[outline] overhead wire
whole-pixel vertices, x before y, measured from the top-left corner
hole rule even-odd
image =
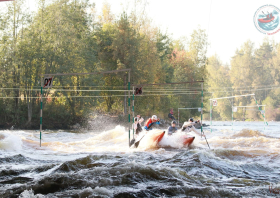
[[[50,99],[53,98],[98,98],[102,97],[100,98],[109,97],[126,97],[124,96],[128,97],[130,95],[112,95],[102,96],[98,95],[100,96],[45,96],[41,98],[44,98]],[[146,94],[144,95],[137,95],[137,97],[156,96],[162,96],[171,95],[169,94]],[[24,96],[20,96],[18,97],[0,97],[1,98],[5,99],[8,98],[6,99],[17,98],[27,98]],[[188,95],[193,93],[174,93],[176,94],[172,94],[175,95]],[[42,97],[38,96],[36,97],[32,96],[34,97],[26,97],[29,98],[38,99]]]
[[[236,91],[240,91],[237,89],[249,88],[251,88],[244,91],[249,91],[252,89],[261,88],[265,88],[261,90],[264,90],[274,88],[280,88],[280,86],[278,85],[265,85],[263,86],[252,86],[234,87],[217,87],[219,88],[207,87],[206,85],[205,89],[218,90],[227,90],[225,89]],[[146,88],[145,89],[151,90],[155,89],[156,90],[199,90],[202,88],[200,87],[195,87],[177,88],[178,87],[170,88],[165,88],[163,87],[165,86],[160,86],[164,88],[157,88],[152,87]],[[124,87],[126,88],[128,86],[53,86],[53,88],[60,87],[66,88],[75,87],[83,88],[84,87],[92,88],[99,87]],[[0,87],[0,89],[15,89],[30,90],[30,89],[31,88],[22,87],[18,87],[14,88],[10,87]],[[34,86],[31,89],[36,90],[33,88],[38,88],[39,91],[40,86]],[[126,90],[128,89],[123,89]],[[243,91],[245,90],[240,90]]]
[[[46,89],[46,91],[51,92],[125,92],[129,91],[131,92],[134,90],[126,90],[128,89],[120,90],[88,90],[70,89]],[[143,90],[143,93],[147,92],[162,93],[175,93],[180,92],[191,93],[200,94],[200,90],[186,89],[169,89],[153,90],[147,89],[149,90]],[[280,88],[280,86],[277,86],[273,87],[269,87],[261,89],[245,89],[235,90],[231,90],[231,92],[252,92],[260,91],[271,90]],[[40,91],[40,89],[33,89],[15,88],[0,88],[0,90],[14,90],[33,91]],[[204,91],[205,94],[220,93],[230,92],[230,91],[225,90],[223,91]]]

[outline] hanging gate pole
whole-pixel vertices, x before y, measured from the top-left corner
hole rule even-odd
[[[133,130],[132,128],[133,132],[133,140],[134,138],[134,132],[135,134],[134,128],[134,124],[135,114],[134,105],[135,97],[134,99],[135,95],[135,90],[133,85],[133,91],[132,104],[133,120],[132,119],[133,126]]]
[[[180,127],[179,124],[179,107],[178,110],[178,127]]]
[[[130,116],[130,70],[128,73],[128,116],[129,130],[129,144],[127,145],[130,145],[130,119],[131,121]]]

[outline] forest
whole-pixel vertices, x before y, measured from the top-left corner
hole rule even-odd
[[[130,84],[163,83],[204,81],[203,89],[204,99],[203,118],[209,121],[209,99],[212,98],[255,93],[258,104],[266,105],[265,115],[267,120],[280,121],[280,110],[279,106],[280,96],[279,84],[280,80],[280,47],[279,42],[265,38],[260,46],[249,40],[237,49],[228,64],[222,63],[218,54],[207,56],[207,49],[210,43],[207,36],[207,32],[199,27],[192,30],[192,34],[176,40],[164,30],[152,24],[152,20],[139,9],[135,11],[124,11],[118,16],[112,13],[110,5],[106,2],[98,15],[94,5],[88,1],[64,0],[54,1],[38,0],[37,12],[31,12],[24,0],[18,0],[7,4],[7,9],[0,10],[0,128],[8,128],[12,126],[27,129],[38,129],[40,121],[40,96],[41,78],[43,74],[72,73],[87,73],[127,69],[131,69]],[[126,121],[128,113],[128,72],[123,72],[106,74],[54,76],[52,89],[43,89],[43,128],[67,128],[77,123],[84,124],[93,116],[93,112],[104,115],[116,116],[121,120]],[[146,117],[156,114],[163,119],[168,119],[167,115],[172,107],[176,118],[177,108],[188,107],[201,107],[201,83],[190,83],[188,84],[147,86],[143,88],[143,95],[135,97],[135,113]],[[242,106],[257,105],[253,97],[242,97],[232,100],[227,99],[218,101],[218,106],[213,108],[213,120],[231,120],[232,106]],[[262,115],[257,111],[252,111],[247,108],[239,108],[233,117],[237,120],[257,121],[262,120]],[[199,118],[201,113],[196,110],[180,111],[180,119],[187,119],[189,116]],[[144,6],[139,3],[138,7]]]

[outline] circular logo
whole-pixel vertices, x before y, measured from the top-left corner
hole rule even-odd
[[[257,29],[262,33],[268,35],[272,35],[280,31],[279,18],[280,9],[273,5],[263,5],[265,6],[261,6],[255,13],[254,18],[254,23]]]

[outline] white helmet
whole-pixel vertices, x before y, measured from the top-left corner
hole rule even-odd
[[[157,120],[157,116],[155,115],[153,115],[152,118],[153,120]]]

